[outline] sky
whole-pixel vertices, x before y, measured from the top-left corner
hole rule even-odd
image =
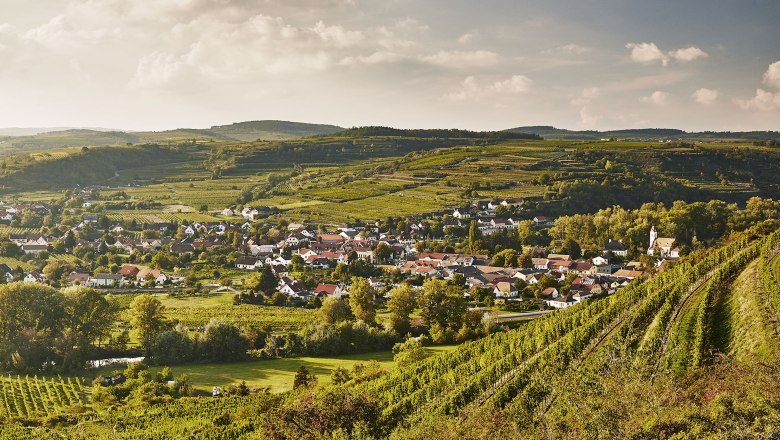
[[[240,121],[272,119],[353,126],[380,125],[407,128],[455,128],[495,130],[528,125],[551,125],[568,129],[677,128],[692,131],[780,130],[780,0],[545,0],[153,0],[1,0],[0,5],[0,127],[78,126],[142,130],[207,127]]]

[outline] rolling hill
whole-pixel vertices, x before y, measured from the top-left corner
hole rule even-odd
[[[45,131],[48,129],[7,129],[0,133],[7,133],[5,137],[0,137],[0,153],[12,154],[25,153],[63,148],[88,146],[89,147],[125,145],[127,144],[179,142],[188,140],[209,141],[232,141],[239,142],[263,140],[290,140],[308,136],[332,134],[344,130],[339,126],[283,121],[250,121],[212,127],[208,129],[196,129],[184,128],[162,131],[141,131],[137,132],[121,131],[108,131],[89,129],[68,129],[57,131]]]

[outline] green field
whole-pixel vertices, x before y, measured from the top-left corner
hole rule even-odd
[[[266,360],[259,360],[231,363],[220,363],[177,365],[172,367],[175,374],[187,374],[192,380],[193,384],[198,391],[205,393],[210,393],[213,386],[223,386],[233,383],[245,381],[249,387],[265,388],[270,386],[270,391],[278,393],[291,389],[296,371],[301,366],[305,366],[309,371],[317,376],[319,385],[330,383],[330,375],[333,369],[340,367],[351,369],[356,363],[371,361],[377,361],[386,370],[393,368],[393,355],[390,351],[379,352],[329,357],[303,357]],[[458,346],[435,346],[426,348],[429,354],[434,355],[451,351]],[[94,372],[95,375],[108,374],[113,368],[105,368]],[[159,367],[151,367],[152,372],[158,371]]]

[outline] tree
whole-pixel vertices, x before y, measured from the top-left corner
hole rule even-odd
[[[478,228],[476,220],[472,220],[470,225],[469,232],[469,238],[468,236],[469,244],[469,248],[472,253],[478,252],[478,245],[477,241],[482,237],[481,231]]]
[[[389,327],[394,330],[400,335],[404,335],[411,329],[410,320],[410,316],[417,305],[416,292],[409,284],[404,283],[395,288],[390,291],[390,298],[387,305],[390,312]]]
[[[297,389],[300,387],[308,387],[317,383],[317,377],[310,373],[305,366],[301,365],[298,369],[295,376],[294,380],[293,389]]]
[[[422,310],[421,315],[429,325],[435,323],[445,329],[450,328],[459,328],[462,315],[466,310],[466,305],[462,294],[459,288],[455,286],[448,285],[445,281],[431,278],[425,281],[423,285],[422,292],[418,298],[418,304]]]
[[[373,252],[374,259],[379,263],[385,262],[392,256],[393,252],[393,248],[387,244],[383,242],[384,243],[379,243]]]
[[[29,371],[39,371],[43,366],[52,362],[61,362],[61,355],[52,348],[58,347],[57,341],[62,335],[65,323],[64,318],[63,295],[48,286],[32,283],[12,283],[0,286],[0,368],[4,370]]]
[[[425,350],[422,343],[419,339],[410,338],[402,343],[397,343],[394,345],[392,350],[394,354],[393,361],[399,367],[405,367],[425,359],[428,355]]]
[[[270,266],[266,264],[260,273],[258,287],[260,291],[267,292],[274,290],[278,287],[278,281],[272,270]]]
[[[353,316],[346,300],[343,298],[332,296],[324,299],[320,310],[320,314],[322,321],[328,324],[333,324],[348,320]]]
[[[85,348],[95,341],[99,341],[110,336],[113,324],[118,314],[118,309],[115,303],[111,302],[102,294],[93,288],[80,287],[71,287],[61,290],[65,300],[64,306],[67,318],[67,325],[79,338],[79,347]]]
[[[158,299],[146,294],[142,294],[137,297],[131,302],[130,307],[131,324],[137,332],[138,337],[146,348],[151,341],[151,339],[168,326],[164,315],[165,308]]]
[[[203,352],[205,357],[210,360],[231,361],[239,360],[244,358],[249,347],[248,342],[237,326],[212,319],[206,327],[204,334],[203,345]]]
[[[367,278],[353,277],[349,290],[349,303],[352,311],[356,318],[370,324],[374,324],[376,315],[375,304],[376,291],[368,282]]]
[[[564,254],[570,255],[572,259],[578,259],[582,254],[581,248],[579,244],[574,240],[568,237],[563,243],[563,244],[560,250]]]

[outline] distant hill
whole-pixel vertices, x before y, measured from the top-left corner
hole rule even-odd
[[[336,134],[337,136],[346,137],[365,137],[376,136],[399,137],[434,138],[490,139],[494,140],[517,139],[542,139],[538,134],[515,131],[489,131],[481,132],[457,129],[400,129],[388,127],[376,126],[366,126],[347,129]]]
[[[291,139],[310,136],[332,134],[344,130],[344,128],[332,125],[303,123],[297,122],[270,120],[265,120],[261,121],[253,121],[241,122],[228,125],[216,126],[212,126],[209,131],[218,134],[242,141]]]
[[[242,122],[227,125],[215,126],[208,129],[194,129],[184,128],[162,131],[148,131],[130,132],[114,130],[92,129],[72,129],[58,130],[42,128],[19,129],[13,128],[0,130],[0,153],[14,154],[24,152],[32,152],[60,148],[88,146],[105,146],[144,143],[157,143],[174,142],[193,139],[202,140],[235,141],[243,142],[261,140],[289,140],[309,136],[330,134],[343,131],[342,127],[330,125],[301,123],[297,122],[267,120]]]
[[[754,141],[780,138],[780,133],[775,131],[729,132],[715,132],[711,131],[699,132],[688,132],[677,129],[659,128],[625,129],[605,131],[587,130],[578,131],[558,128],[551,126],[522,126],[504,130],[515,133],[534,133],[547,139],[560,140],[595,140],[613,138],[624,140],[650,140],[673,139],[686,139],[690,140],[703,139],[746,140]]]

